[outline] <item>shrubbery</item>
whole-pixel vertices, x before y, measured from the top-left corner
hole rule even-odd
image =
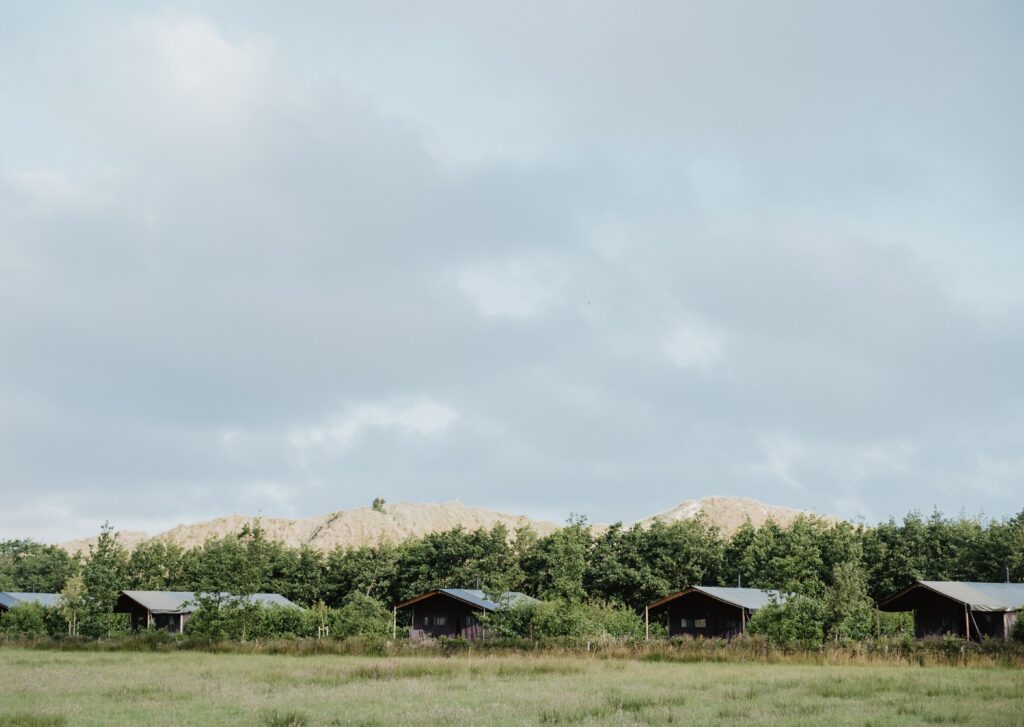
[[[200,605],[186,624],[186,635],[192,638],[211,641],[234,640],[256,640],[317,637],[320,625],[327,626],[327,635],[337,638],[357,637],[385,638],[392,634],[392,614],[384,605],[372,598],[361,594],[353,594],[340,609],[303,609],[289,606],[261,605],[242,598],[200,598]]]
[[[515,606],[502,608],[481,618],[494,638],[562,639],[641,638],[644,634],[644,625],[639,615],[630,609],[601,604],[558,601],[526,602]]]
[[[46,620],[46,609],[34,603],[19,604],[0,614],[0,630],[7,635],[31,637],[48,635]]]
[[[45,607],[35,603],[21,603],[0,614],[0,632],[6,636],[18,638],[27,637],[61,637],[67,635],[68,629],[66,620],[58,609],[50,607]]]
[[[1011,629],[1011,633],[1010,635],[1012,640],[1018,642],[1024,642],[1024,610],[1022,610],[1017,612],[1015,621]]]

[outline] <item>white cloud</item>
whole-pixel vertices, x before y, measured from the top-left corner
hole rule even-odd
[[[779,432],[764,435],[759,438],[758,443],[763,455],[763,461],[748,468],[753,472],[761,472],[771,475],[792,488],[802,490],[804,486],[794,473],[794,467],[805,457],[806,449],[804,442],[788,434]]]
[[[704,323],[695,319],[688,319],[677,324],[662,340],[662,350],[676,366],[686,369],[692,368],[707,371],[711,369],[717,364],[724,354],[723,334]]]
[[[9,179],[16,189],[29,198],[33,204],[47,211],[63,209],[80,211],[99,206],[106,200],[96,189],[89,189],[71,178],[67,173],[62,170],[44,167],[15,172],[9,175]]]
[[[300,99],[295,87],[286,80],[273,43],[266,38],[253,35],[229,39],[214,20],[204,16],[168,14],[134,24],[126,41],[134,65],[124,71],[130,84],[136,91],[136,102],[148,109],[147,122],[158,128],[177,131],[193,129],[237,133],[268,108],[295,105]]]
[[[301,450],[323,446],[330,446],[345,451],[356,445],[360,437],[373,430],[392,431],[405,436],[424,438],[436,437],[444,433],[458,417],[457,412],[449,407],[428,399],[404,400],[364,403],[351,406],[343,413],[330,417],[326,423],[292,430],[288,435],[289,442],[296,448]]]
[[[509,263],[477,266],[462,270],[457,276],[457,284],[460,290],[472,300],[483,317],[503,317],[521,319],[529,318],[538,314],[555,299],[555,284],[550,274],[542,274],[537,268],[520,261]]]

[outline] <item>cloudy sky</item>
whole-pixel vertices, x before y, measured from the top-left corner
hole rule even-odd
[[[1003,516],[1024,508],[1024,13],[1019,2],[626,2],[408,3],[132,3],[104,5],[2,2],[0,30],[0,537],[65,538],[93,533],[106,518],[120,528],[149,530],[235,512],[298,517],[367,504],[374,496],[423,502],[451,500],[560,520],[575,510],[600,521],[637,519],[689,498],[730,494],[874,521],[914,509]]]

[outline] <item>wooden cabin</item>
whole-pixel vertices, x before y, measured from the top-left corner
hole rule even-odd
[[[785,597],[781,592],[749,588],[693,586],[667,596],[648,605],[645,610],[645,619],[649,622],[666,624],[669,637],[685,636],[707,638],[731,638],[745,632],[748,621],[753,613],[773,601],[782,601]]]
[[[151,628],[165,629],[173,633],[182,633],[191,615],[198,609],[195,592],[145,591],[121,591],[114,607],[114,612],[130,614],[130,627],[137,630]],[[299,607],[279,594],[259,593],[246,597],[253,602],[268,606]],[[225,599],[236,598],[223,592],[220,596]]]
[[[492,601],[480,590],[446,588],[428,592],[398,604],[395,609],[411,609],[410,639],[414,640],[443,637],[476,640],[486,637],[485,630],[479,622],[478,615],[485,612],[494,612],[500,608],[513,606],[526,602],[535,602],[533,598],[518,592],[506,592],[501,595],[498,602]]]
[[[953,635],[977,641],[987,638],[1007,640],[1019,610],[1024,609],[1024,584],[947,581],[918,581],[911,586],[880,603],[879,610],[890,612],[914,612],[915,637]]]
[[[19,605],[29,603],[34,603],[44,607],[57,607],[61,598],[60,594],[48,593],[24,592],[0,592],[0,612],[2,612]]]

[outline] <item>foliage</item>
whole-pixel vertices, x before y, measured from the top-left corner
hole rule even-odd
[[[381,513],[385,513],[385,506],[386,502],[384,498],[380,497],[375,497],[372,503],[372,510]]]
[[[78,572],[78,565],[73,557],[57,546],[40,544],[30,540],[0,541],[0,591],[11,591],[55,593],[60,591],[68,579]]]
[[[566,526],[539,540],[534,548],[526,555],[523,566],[527,579],[531,582],[536,595],[542,599],[578,602],[586,599],[585,579],[592,542],[592,533],[583,516],[571,516]]]
[[[47,627],[44,607],[36,603],[20,603],[7,610],[0,613],[0,632],[10,635],[30,637],[47,635]]]
[[[748,632],[753,635],[763,635],[770,643],[785,647],[807,647],[821,644],[824,638],[828,615],[827,604],[819,597],[795,594],[783,600],[771,603],[754,613],[748,625]]]
[[[109,523],[105,523],[101,530],[97,543],[89,548],[89,556],[82,567],[81,611],[79,615],[79,634],[96,637],[108,637],[127,631],[127,614],[114,614],[113,609],[119,593],[127,582],[128,566],[128,556]]]
[[[1018,642],[1024,642],[1024,610],[1022,610],[1017,612],[1010,634],[1012,640]]]
[[[329,611],[326,618],[332,636],[339,638],[358,636],[387,638],[391,636],[393,627],[393,616],[390,610],[378,600],[364,594],[356,592],[347,597],[341,608]]]
[[[500,638],[563,639],[641,638],[644,632],[642,620],[635,611],[620,606],[570,601],[542,601],[538,602],[524,602],[511,607],[502,608],[490,614],[483,615],[480,620],[490,629],[493,636]]]

